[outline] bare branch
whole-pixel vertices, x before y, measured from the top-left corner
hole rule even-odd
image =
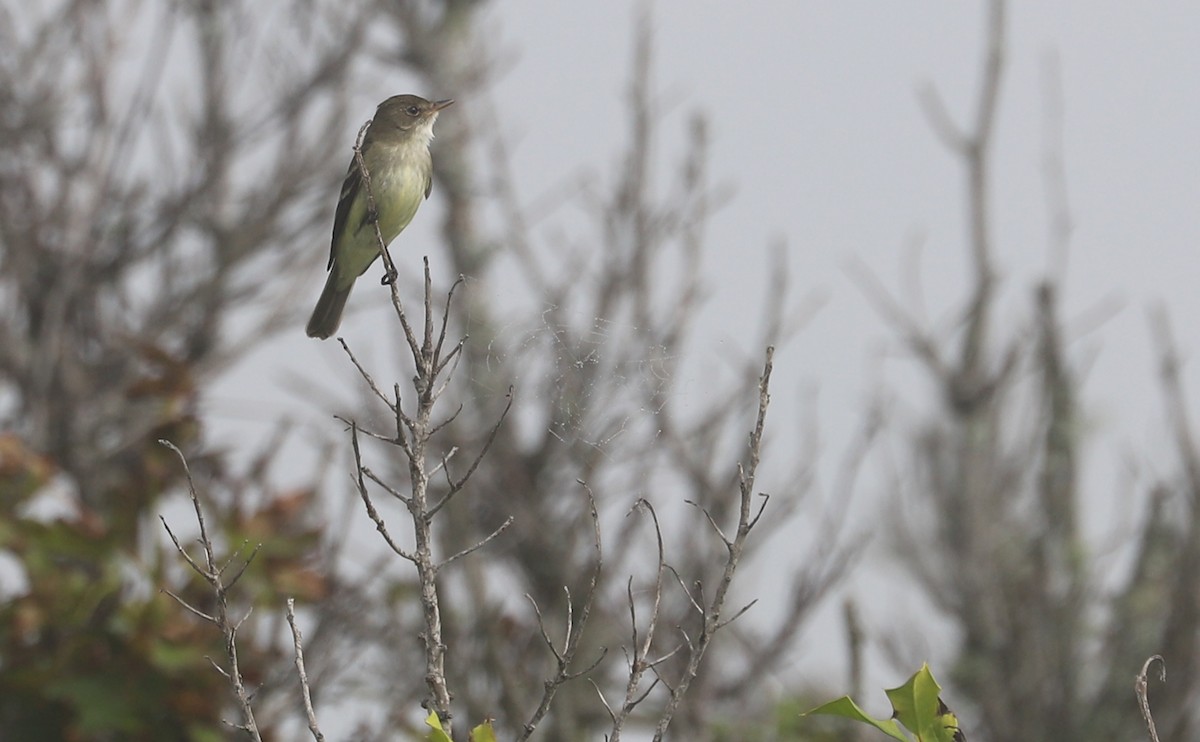
[[[262,547],[262,543],[255,545],[250,555],[243,560],[240,560],[240,565],[236,573],[225,584],[225,589],[227,590],[235,586],[251,563],[255,558]],[[232,565],[234,557],[232,555],[220,571],[223,574],[226,568]]]
[[[398,401],[394,404],[378,387],[373,378],[360,363],[345,341],[345,340],[339,337],[338,341],[343,349],[370,389],[375,395],[379,399],[391,410],[398,415],[403,415]],[[412,423],[405,417],[404,417],[405,423]]]
[[[629,607],[632,637],[632,656],[629,661],[629,675],[626,682],[625,699],[620,710],[613,722],[608,738],[614,742],[619,739],[624,725],[632,711],[644,700],[657,684],[657,678],[643,693],[639,691],[645,672],[654,665],[649,657],[656,634],[662,606],[664,577],[668,568],[665,559],[665,549],[660,525],[653,505],[644,498],[639,498],[630,512],[641,511],[649,514],[656,538],[657,560],[654,583],[651,589],[651,608],[644,635],[639,638],[639,630],[636,615],[636,605],[632,589],[632,576],[627,584],[627,599]]]
[[[725,625],[739,616],[750,606],[744,608],[727,621],[723,619],[724,605],[751,529],[761,513],[752,516],[752,504],[754,497],[754,485],[761,456],[766,415],[770,399],[769,388],[773,365],[774,347],[767,346],[762,374],[759,380],[758,410],[754,427],[749,437],[746,463],[738,466],[739,505],[736,535],[727,544],[727,556],[721,580],[717,584],[712,600],[704,612],[702,630],[694,645],[689,637],[689,658],[679,680],[672,688],[669,697],[656,725],[654,741],[661,742],[680,703],[698,672],[701,662],[717,631]]]
[[[1135,692],[1141,713],[1146,724],[1152,742],[1160,742],[1157,733],[1148,700],[1148,674],[1152,665],[1156,662],[1160,665],[1160,682],[1166,682],[1166,667],[1164,659],[1159,655],[1153,655],[1146,660],[1135,680]]]
[[[447,293],[445,305],[443,309],[441,326],[433,355],[435,359],[440,358],[446,336],[454,294],[457,288],[465,282],[464,276],[460,274]],[[463,336],[452,351],[436,365],[433,372],[435,376],[440,374],[450,360],[458,356],[467,338]]]
[[[462,407],[441,424],[433,423],[434,408],[447,384],[438,385],[438,376],[448,370],[446,381],[453,375],[454,364],[461,354],[462,342],[441,358],[452,304],[460,279],[449,289],[436,343],[434,333],[432,276],[428,257],[424,258],[424,307],[423,336],[418,342],[405,314],[394,279],[396,274],[381,240],[380,251],[388,265],[384,283],[390,283],[393,307],[403,326],[416,373],[412,380],[415,391],[415,408],[410,415],[402,412],[399,384],[394,385],[394,403],[386,401],[396,418],[397,437],[386,442],[400,448],[408,465],[408,492],[404,493],[387,483],[364,464],[358,440],[358,425],[351,421],[351,439],[355,462],[355,481],[368,514],[390,548],[416,568],[424,627],[421,636],[425,652],[425,682],[430,694],[424,705],[436,712],[449,735],[452,720],[451,697],[445,670],[446,649],[442,636],[442,622],[437,577],[442,568],[480,549],[502,533],[513,521],[511,516],[484,538],[439,563],[434,560],[433,519],[444,505],[465,486],[492,444],[511,406],[511,398],[484,445],[463,476],[456,480],[451,477],[447,464],[455,448],[440,458],[440,463],[431,467],[427,461],[433,436],[454,421]],[[391,536],[371,500],[366,485],[368,478],[407,506],[414,542],[411,551],[401,549]],[[429,480],[440,468],[446,471],[448,491],[439,501],[430,505]],[[351,353],[351,359],[379,398],[384,397]],[[365,179],[367,174],[357,147],[356,157]]]
[[[514,395],[511,386],[506,395],[506,405],[490,431],[488,437],[480,451],[473,460],[467,471],[458,480],[451,480],[447,468],[447,479],[450,485],[446,493],[428,510],[426,518],[430,519],[446,505],[452,497],[462,490],[478,468],[494,442],[500,429],[512,407]]]
[[[851,279],[858,283],[865,298],[873,304],[878,316],[893,326],[904,339],[913,353],[939,378],[947,378],[949,374],[947,367],[940,354],[937,343],[902,306],[892,295],[868,266],[860,260],[856,259],[849,263],[847,271]]]
[[[324,742],[324,736],[320,729],[312,703],[309,682],[304,663],[301,631],[297,625],[295,615],[293,598],[288,598],[286,602],[286,610],[287,618],[293,637],[295,664],[299,679],[308,727],[316,742]]]
[[[702,596],[698,599],[693,593],[685,584],[683,578],[675,568],[669,567],[670,573],[674,576],[682,591],[695,611],[701,616],[706,612],[702,604]]]
[[[560,687],[568,681],[588,674],[597,667],[607,654],[607,649],[603,648],[595,660],[588,666],[577,672],[572,672],[570,668],[580,644],[592,610],[603,565],[603,553],[598,511],[593,493],[586,483],[578,481],[587,496],[590,517],[593,525],[593,540],[595,552],[594,566],[580,614],[575,622],[569,591],[565,586],[564,591],[567,598],[566,615],[566,625],[561,652],[556,649],[545,628],[541,613],[532,597],[528,596],[534,608],[541,636],[556,659],[557,667],[555,675],[544,683],[544,691],[541,701],[531,717],[523,726],[519,742],[528,739],[548,712],[555,695]],[[601,700],[615,723],[615,716],[601,693]]]
[[[758,598],[750,602],[737,611],[734,615],[720,622],[716,626],[718,629],[723,628],[737,620],[758,602]]]
[[[160,591],[171,597],[182,607],[203,620],[213,623],[217,623],[217,618],[201,611],[193,606],[171,590],[161,587]]]
[[[171,530],[164,517],[160,515],[159,519],[172,541],[178,553],[182,556],[192,569],[202,576],[207,577],[208,571],[195,561],[182,546],[172,530]]]
[[[509,516],[503,523],[482,540],[467,548],[454,554],[435,566],[435,572],[441,569],[460,558],[464,557],[478,550],[498,536],[512,524],[513,520],[513,516]]]
[[[918,99],[927,117],[931,128],[947,148],[958,153],[966,153],[970,146],[970,140],[953,122],[952,118],[946,109],[944,101],[933,86],[927,84],[921,86],[918,90]]]
[[[694,507],[702,512],[710,526],[720,539],[727,549],[732,545],[732,541],[726,536],[709,511],[694,501],[685,499],[685,503]],[[743,476],[740,465],[739,466],[739,477]]]
[[[249,692],[245,686],[239,667],[236,640],[237,629],[245,618],[235,623],[230,621],[227,594],[228,587],[222,577],[223,568],[217,568],[214,553],[214,547],[209,535],[192,474],[186,458],[177,446],[166,440],[160,439],[159,443],[173,451],[181,462],[187,479],[189,492],[200,529],[200,540],[205,556],[205,564],[202,569],[185,553],[171,530],[167,528],[168,533],[178,550],[198,574],[208,582],[212,589],[217,610],[214,616],[209,616],[194,608],[174,594],[167,591],[180,605],[194,614],[213,623],[223,635],[226,654],[230,669],[221,671],[230,682],[243,717],[243,723],[237,727],[244,730],[255,740],[262,741],[255,720]],[[237,580],[243,573],[239,570],[233,581]],[[166,520],[160,517],[166,529]]]
[[[599,686],[593,680],[589,679],[589,680],[596,692],[602,704],[608,713],[611,721],[615,724],[618,717],[608,702]]]
[[[398,555],[411,562],[416,562],[416,557],[403,549],[393,540],[384,522],[375,507],[369,495],[364,478],[365,470],[362,464],[361,453],[358,441],[358,429],[356,424],[351,425],[351,439],[355,462],[356,473],[354,479],[357,489],[369,516],[389,547]]]
[[[407,506],[411,504],[411,498],[400,491],[387,484],[380,476],[376,474],[369,468],[364,466],[361,472],[373,482],[385,490],[389,495],[403,503]]]

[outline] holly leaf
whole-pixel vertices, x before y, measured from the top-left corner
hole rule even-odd
[[[812,709],[800,716],[822,715],[840,716],[871,725],[894,739],[904,742],[911,742],[894,719],[881,720],[873,718],[867,714],[847,695]]]
[[[898,719],[903,726],[914,733],[921,742],[964,742],[965,738],[959,728],[957,718],[940,698],[940,687],[926,663],[901,686],[885,691],[894,709],[893,719]]]
[[[432,730],[427,739],[431,742],[454,742],[445,731],[440,723],[440,719],[435,711],[431,711],[426,719],[426,723]]]
[[[496,736],[490,720],[488,720],[474,728],[471,732],[469,738],[470,742],[496,742]]]

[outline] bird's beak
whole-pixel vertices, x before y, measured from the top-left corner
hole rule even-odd
[[[454,99],[445,99],[437,101],[432,104],[431,111],[436,112],[448,107],[454,103]]]

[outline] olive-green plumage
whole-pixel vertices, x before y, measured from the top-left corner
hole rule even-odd
[[[388,245],[410,223],[422,201],[429,196],[432,184],[432,162],[429,150],[433,126],[440,110],[450,105],[453,100],[429,101],[415,95],[400,95],[389,98],[380,104],[364,139],[362,149],[383,241]],[[306,328],[307,336],[325,339],[336,333],[348,297],[355,281],[379,257],[379,246],[373,222],[369,217],[367,189],[357,162],[352,158],[341,192],[334,219],[327,281]]]

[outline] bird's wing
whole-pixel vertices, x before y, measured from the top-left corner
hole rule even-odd
[[[356,158],[352,156],[347,174],[343,182],[333,225],[329,260],[327,270],[332,268],[336,251],[336,247],[350,220],[352,207],[362,186],[361,172]],[[370,142],[363,145],[364,156]],[[357,231],[357,225],[353,231]]]

